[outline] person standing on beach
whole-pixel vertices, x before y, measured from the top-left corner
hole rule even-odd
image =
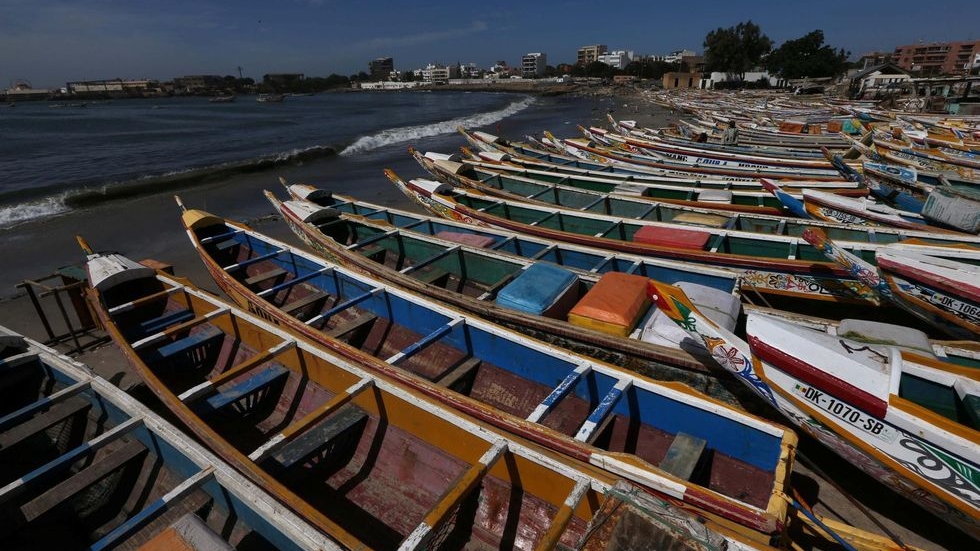
[[[726,145],[738,145],[739,132],[734,119],[729,122],[728,128],[725,129],[722,136],[722,143]]]

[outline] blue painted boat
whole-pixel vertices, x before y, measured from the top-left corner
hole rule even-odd
[[[82,364],[0,326],[0,549],[213,549],[342,550],[331,539],[298,516],[286,510],[267,493],[134,398],[91,372]]]
[[[534,339],[348,269],[230,221],[196,210],[186,210],[181,217],[190,238],[216,283],[236,302],[333,352],[411,387],[414,391],[573,458],[598,466],[709,518],[718,517],[755,538],[780,532],[785,525],[786,503],[778,494],[785,484],[796,436],[789,431],[709,398],[681,384],[657,382]],[[667,453],[675,441],[689,451],[675,466]],[[404,268],[425,273],[438,267],[432,262]]]
[[[119,254],[88,253],[90,297],[100,319],[149,389],[200,439],[278,499],[347,549],[581,549],[601,551],[619,537],[650,539],[683,549],[767,549],[771,538],[784,530],[785,501],[778,492],[791,465],[795,434],[708,401],[701,416],[685,415],[687,394],[681,388],[659,392],[660,400],[640,408],[674,430],[664,441],[635,424],[623,425],[619,411],[635,408],[647,384],[617,385],[596,365],[570,365],[582,384],[575,384],[567,362],[541,353],[525,355],[502,334],[481,333],[452,312],[434,313],[384,288],[374,289],[339,268],[327,268],[314,257],[198,210],[183,213],[192,237],[199,237],[223,264],[233,258],[228,274],[262,279],[263,295],[251,294],[248,312],[182,281],[140,265]],[[645,490],[610,472],[619,467],[638,479],[648,474],[627,452],[595,454],[592,467],[461,413],[472,401],[447,386],[470,392],[490,391],[511,410],[532,402],[545,406],[534,415],[555,422],[579,420],[583,427],[564,426],[583,439],[613,439],[640,430],[639,448],[665,444],[660,457],[680,469],[699,466],[697,453],[710,453],[711,465],[728,463],[742,468],[722,482],[762,492],[733,498],[665,473],[645,479],[660,490]],[[496,339],[505,360],[564,392],[547,392],[526,377],[488,378],[494,366],[453,353],[452,346],[483,346]],[[395,313],[413,320],[407,331],[385,323],[382,316]],[[426,371],[443,386],[404,374],[410,367]],[[717,431],[710,450],[697,447],[699,435]],[[600,392],[607,398],[590,403],[577,398],[582,392]],[[307,340],[312,329],[333,333],[337,339]],[[316,284],[335,283],[333,298],[320,295]],[[273,282],[268,270],[287,271],[285,280]],[[527,434],[528,430],[536,421],[519,419]],[[727,517],[702,511],[712,505]],[[506,410],[494,410],[501,419],[512,419]]]

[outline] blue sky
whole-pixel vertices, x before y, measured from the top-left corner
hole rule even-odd
[[[190,74],[236,75],[240,65],[245,76],[258,79],[269,72],[302,72],[309,76],[348,75],[367,70],[367,62],[378,57],[393,57],[396,69],[406,70],[432,63],[473,63],[486,68],[498,60],[517,65],[525,52],[544,52],[550,65],[573,61],[578,47],[596,43],[646,54],[664,54],[684,48],[700,52],[707,32],[751,20],[777,45],[818,29],[824,32],[826,44],[852,52],[852,59],[872,50],[890,51],[896,46],[910,43],[980,39],[980,2],[972,0],[862,2],[831,0],[763,0],[662,2],[625,0],[617,2],[540,0],[476,2],[437,0],[416,1],[260,0],[1,0],[0,13],[0,90],[18,79],[27,79],[37,88],[62,86],[66,81],[123,78],[167,79]]]

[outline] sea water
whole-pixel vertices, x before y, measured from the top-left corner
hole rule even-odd
[[[409,145],[423,151],[456,152],[466,144],[456,128],[479,129],[516,141],[549,130],[564,137],[578,134],[575,125],[604,124],[605,114],[616,106],[612,99],[564,96],[550,97],[488,92],[371,92],[365,91],[288,97],[283,103],[259,103],[254,96],[240,96],[232,103],[212,103],[202,97],[135,99],[75,104],[24,101],[0,110],[0,255],[16,259],[0,272],[0,295],[8,294],[10,287],[25,277],[35,277],[61,264],[78,260],[72,234],[77,231],[129,254],[166,256],[164,249],[180,240],[172,195],[181,194],[191,208],[206,208],[219,215],[245,221],[271,213],[262,189],[281,191],[277,177],[305,182],[362,200],[402,207],[411,205],[384,176],[383,169],[390,168],[404,178],[427,177],[407,152]]]

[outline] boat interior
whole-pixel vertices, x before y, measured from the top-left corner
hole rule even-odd
[[[196,464],[167,440],[102,395],[86,379],[78,380],[44,362],[36,351],[7,349],[0,357],[0,547],[6,549],[163,549],[187,538],[209,545],[208,549],[282,549],[299,548],[250,514],[249,505],[234,493],[221,490],[212,475],[209,466]]]
[[[473,549],[523,547],[526,542],[558,537],[567,546],[580,539],[600,500],[586,481],[554,470],[508,448],[507,442],[461,426],[461,420],[419,405],[415,396],[384,391],[372,378],[346,364],[333,363],[301,346],[283,334],[270,333],[205,297],[152,280],[156,288],[146,288],[147,280],[136,280],[104,294],[105,303],[148,369],[203,423],[345,533],[348,542],[376,549],[393,549],[412,534],[440,540],[442,548]],[[381,339],[385,333],[397,333],[373,323],[361,324],[344,336],[368,351],[410,343],[405,337]],[[323,316],[328,331],[370,314],[366,308],[337,317]],[[460,364],[457,354],[433,366],[416,359],[418,369],[427,368],[434,377],[448,364]],[[323,301],[308,300],[307,319],[312,319],[315,305],[325,314]],[[296,293],[281,300],[303,300],[298,283]],[[563,503],[574,494],[573,506]]]
[[[774,471],[780,456],[781,438],[752,428],[691,400],[689,396],[656,391],[605,370],[593,369],[589,363],[552,354],[546,346],[527,348],[519,341],[469,323],[450,311],[435,309],[319,261],[284,250],[253,235],[216,224],[196,230],[206,253],[229,274],[248,287],[263,304],[249,305],[253,313],[275,307],[318,331],[331,342],[341,341],[359,351],[357,357],[371,356],[427,381],[465,395],[493,408],[540,424],[576,440],[611,452],[632,455],[651,466],[664,469],[672,445],[682,446],[690,437],[697,441],[696,452],[674,476],[764,509],[775,484]]]

